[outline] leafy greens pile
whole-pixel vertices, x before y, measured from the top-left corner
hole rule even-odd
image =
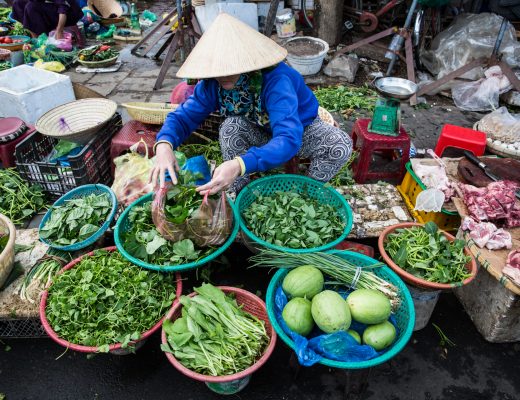
[[[269,339],[263,322],[254,316],[242,310],[235,300],[221,290],[209,284],[204,284],[200,287],[195,289],[197,295],[193,297],[182,296],[180,300],[182,305],[182,316],[174,321],[164,320],[163,327],[166,333],[168,343],[161,345],[163,351],[172,353],[186,368],[204,375],[219,376],[229,375],[243,371],[253,365],[263,355]]]
[[[248,229],[263,240],[271,244],[297,249],[304,248],[318,247],[338,238],[343,231],[345,223],[332,205],[322,204],[308,196],[290,192],[278,192],[269,196],[259,196],[243,213]]]
[[[0,232],[0,255],[6,247],[9,240],[9,235],[8,233],[4,234],[5,233]]]
[[[70,245],[87,239],[100,229],[105,222],[112,208],[112,205],[108,194],[105,193],[101,194],[90,194],[84,197],[68,200],[62,205],[52,207],[52,212],[48,220],[40,231],[40,236],[57,245]]]
[[[5,215],[15,224],[19,224],[34,214],[41,210],[45,206],[44,195],[40,186],[29,186],[14,169],[0,169],[0,213]]]
[[[452,243],[444,236],[435,223],[429,222],[422,227],[414,227],[396,230],[396,233],[389,234],[384,245],[385,250],[396,264],[408,272],[420,278],[431,282],[442,283],[454,283],[463,281],[470,276],[465,266],[472,258],[464,254],[465,241],[456,239]]]
[[[48,321],[59,337],[75,344],[98,347],[99,352],[108,352],[110,344],[121,343],[123,348],[127,348],[131,340],[138,340],[142,333],[152,328],[163,316],[171,306],[175,297],[176,287],[173,275],[167,275],[138,268],[127,261],[117,252],[108,252],[104,250],[98,250],[92,255],[84,257],[75,267],[53,278],[54,283],[49,289],[46,312]]]
[[[314,93],[320,105],[321,106],[331,112],[344,112],[351,115],[356,109],[362,109],[369,112],[373,111],[377,97],[375,91],[365,86],[363,87],[348,87],[340,85],[336,87],[323,88],[319,88],[314,91]]]

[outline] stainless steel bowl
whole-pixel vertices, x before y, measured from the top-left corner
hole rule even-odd
[[[400,78],[390,77],[386,77],[378,79],[374,82],[375,89],[383,96],[389,98],[401,100],[407,100],[413,96],[416,92],[418,88],[416,84],[409,80]]]

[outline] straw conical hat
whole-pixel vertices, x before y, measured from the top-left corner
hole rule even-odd
[[[88,0],[87,5],[94,13],[106,19],[109,18],[119,17],[123,14],[123,10],[120,4],[117,0]]]
[[[225,13],[221,13],[202,36],[182,66],[177,73],[177,77],[184,78],[203,79],[234,75],[270,67],[283,61],[287,55],[287,51],[273,41],[237,19]]]

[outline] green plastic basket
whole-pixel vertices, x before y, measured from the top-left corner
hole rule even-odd
[[[120,253],[127,259],[134,264],[147,269],[165,272],[181,271],[198,268],[211,261],[223,253],[234,241],[239,231],[239,219],[237,210],[232,201],[228,197],[228,200],[233,211],[234,218],[233,229],[227,241],[214,252],[198,261],[179,265],[167,265],[163,266],[150,264],[134,257],[125,250],[122,244],[122,235],[130,229],[131,225],[129,221],[129,214],[133,207],[140,206],[144,203],[153,199],[153,193],[149,193],[135,201],[125,209],[123,213],[119,218],[116,225],[114,233],[115,244]]]
[[[411,336],[414,328],[415,320],[415,313],[414,304],[410,292],[402,280],[389,268],[385,266],[373,270],[374,273],[397,287],[401,295],[401,303],[398,310],[393,314],[398,328],[398,337],[391,347],[388,348],[386,352],[375,358],[369,360],[356,362],[344,362],[322,358],[320,363],[329,367],[345,369],[361,369],[374,367],[387,361],[394,357],[405,347]],[[273,327],[279,336],[293,351],[295,347],[293,340],[286,334],[281,326],[278,322],[275,315],[275,297],[277,289],[281,286],[284,278],[290,270],[287,269],[279,269],[271,280],[266,295],[266,302],[268,315]],[[338,255],[356,265],[362,267],[372,265],[378,261],[366,256],[355,252],[335,250],[332,250],[328,253]]]
[[[251,182],[241,191],[236,200],[236,206],[240,215],[240,227],[243,233],[242,237],[247,247],[253,250],[262,247],[289,253],[306,253],[323,251],[333,248],[344,240],[350,232],[353,222],[352,211],[346,200],[334,188],[316,180],[301,175],[285,174],[279,174],[265,177]],[[267,242],[257,236],[249,230],[244,219],[242,218],[242,214],[256,199],[258,195],[271,195],[278,191],[304,193],[323,204],[329,204],[335,207],[345,224],[343,232],[337,239],[319,247],[296,249],[274,245]]]

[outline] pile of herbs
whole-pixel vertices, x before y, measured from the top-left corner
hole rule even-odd
[[[0,213],[5,215],[15,224],[19,224],[41,210],[45,205],[45,199],[41,187],[36,185],[30,186],[26,183],[14,169],[0,169]]]
[[[375,91],[366,86],[360,87],[348,87],[340,85],[336,87],[320,88],[316,89],[314,93],[320,105],[321,106],[331,112],[340,112],[344,114],[350,115],[359,110],[365,110],[371,113],[374,109],[377,96]]]
[[[267,242],[274,245],[296,249],[318,247],[337,239],[343,233],[345,222],[332,205],[322,204],[316,200],[306,195],[292,192],[277,192],[268,196],[260,195],[255,200],[242,214],[249,230],[257,236]]]
[[[166,201],[164,209],[166,219],[175,224],[183,224],[202,204],[203,198],[196,190],[195,186],[175,185],[168,190],[166,197]]]
[[[121,343],[123,348],[127,348],[130,342],[139,339],[144,332],[152,328],[164,315],[171,306],[176,294],[175,276],[149,271],[136,267],[126,260],[117,252],[108,252],[104,250],[98,250],[92,255],[84,257],[77,265],[54,278],[47,301],[46,314],[48,321],[59,337],[75,344],[97,347],[99,352],[109,352],[109,345]]]
[[[333,187],[348,186],[352,186],[357,182],[355,182],[352,169],[351,170],[352,165],[360,153],[354,150],[351,155],[349,159],[338,172],[329,182]]]
[[[203,155],[208,161],[214,160],[218,166],[223,163],[223,159],[222,154],[218,140],[209,140],[208,138],[208,142],[204,144],[184,144],[180,146],[178,150],[184,153],[187,158]]]
[[[204,284],[200,287],[195,289],[197,295],[193,297],[182,296],[180,300],[182,305],[182,316],[174,321],[164,320],[163,327],[166,334],[168,343],[161,345],[162,350],[173,354],[177,360],[187,368],[200,374],[214,376],[224,376],[241,372],[253,365],[263,355],[269,340],[263,321],[242,310],[235,299],[210,284]]]
[[[388,235],[384,245],[385,250],[397,265],[413,275],[430,282],[441,283],[455,283],[463,281],[471,275],[464,266],[472,259],[464,253],[465,241],[457,239],[450,242],[433,222],[428,222],[424,226],[398,229],[393,233]]]
[[[112,208],[112,204],[108,194],[105,193],[101,194],[90,194],[86,196],[65,201],[63,205],[52,207],[50,217],[40,231],[41,238],[45,239],[55,244],[63,246],[69,245],[86,240],[99,230],[102,225],[106,222]]]

